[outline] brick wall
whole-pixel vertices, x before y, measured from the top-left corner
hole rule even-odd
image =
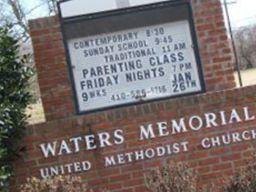
[[[199,172],[201,184],[212,182],[218,183],[221,176],[233,174],[236,168],[245,164],[255,145],[255,140],[232,143],[228,145],[206,149],[202,148],[200,142],[203,138],[254,129],[256,120],[246,121],[209,128],[204,127],[199,131],[189,131],[184,133],[139,141],[139,126],[162,121],[169,121],[173,119],[188,118],[194,115],[201,115],[205,113],[222,111],[231,112],[234,108],[242,114],[243,107],[248,107],[251,114],[256,115],[256,86],[239,89],[233,89],[235,85],[233,73],[233,58],[222,15],[221,5],[218,0],[192,0],[195,23],[207,92],[206,94],[197,95],[173,99],[169,99],[145,104],[118,108],[81,116],[76,116],[68,70],[59,22],[57,17],[44,18],[30,21],[30,26],[35,55],[36,64],[44,109],[46,114],[47,122],[41,124],[29,126],[27,130],[27,135],[24,140],[26,151],[15,164],[16,176],[12,179],[11,191],[17,191],[17,187],[24,182],[27,177],[40,176],[40,169],[48,167],[88,160],[92,163],[92,170],[77,174],[86,180],[91,187],[106,188],[113,192],[141,192],[146,191],[143,179],[145,173],[154,168],[170,161],[183,161],[188,163]],[[77,153],[45,158],[40,148],[40,144],[50,142],[65,140],[74,137],[105,132],[112,134],[117,129],[122,130],[125,140],[122,144],[88,151],[84,150]],[[188,151],[176,154],[108,167],[104,166],[104,157],[151,148],[184,141],[190,142]]]
[[[208,112],[215,112],[224,111],[228,114],[234,107],[242,118],[242,113],[243,107],[248,107],[250,115],[256,116],[256,86],[205,94],[178,99],[166,100],[164,101],[116,109],[95,114],[83,116],[75,116],[60,120],[51,121],[41,124],[28,127],[27,132],[28,134],[24,140],[27,150],[19,161],[15,163],[16,176],[13,181],[12,187],[12,191],[16,191],[15,187],[24,182],[27,177],[34,176],[39,176],[39,169],[45,167],[90,159],[93,165],[92,169],[85,173],[77,174],[88,181],[89,185],[95,187],[107,188],[112,192],[142,192],[146,191],[143,180],[143,174],[157,166],[162,165],[170,160],[178,162],[181,161],[186,162],[199,171],[201,183],[215,182],[218,183],[220,178],[225,175],[233,174],[237,168],[244,165],[252,151],[255,151],[256,140],[238,142],[208,149],[203,149],[200,143],[201,138],[218,136],[225,134],[255,129],[256,119],[248,121],[226,125],[208,128],[203,127],[200,131],[189,131],[185,133],[147,140],[139,141],[139,126],[160,121],[168,121],[182,117],[187,118],[193,115],[201,115]],[[58,141],[81,135],[94,134],[105,131],[111,133],[116,129],[123,129],[125,140],[123,144],[90,151],[82,151],[76,154],[66,155],[56,157],[44,158],[39,147],[40,143]],[[105,168],[103,164],[103,160],[104,156],[114,154],[134,151],[135,150],[164,145],[183,141],[189,141],[189,151],[187,152],[141,161]]]
[[[49,122],[49,120],[59,119],[74,115],[75,111],[68,70],[65,58],[65,53],[62,40],[62,36],[60,30],[60,23],[56,17],[50,17],[30,21],[30,28],[34,49],[40,89],[46,118]],[[235,86],[233,71],[233,63],[232,54],[224,23],[220,0],[192,0],[194,16],[200,51],[207,91],[217,91],[236,87]]]

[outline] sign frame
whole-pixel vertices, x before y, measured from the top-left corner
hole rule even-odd
[[[63,40],[66,57],[67,62],[68,66],[69,76],[71,83],[75,106],[77,115],[84,115],[86,114],[100,112],[113,109],[132,106],[133,105],[139,105],[153,102],[166,100],[174,98],[184,97],[194,95],[201,94],[206,92],[205,83],[202,65],[199,49],[196,31],[194,21],[193,15],[193,11],[191,3],[189,0],[178,0],[166,1],[148,4],[134,7],[117,9],[116,10],[106,11],[70,17],[63,19],[61,12],[60,4],[64,2],[71,1],[69,0],[62,0],[57,3],[59,14],[59,18],[61,26],[61,32],[63,36]],[[188,20],[191,38],[193,45],[194,53],[200,86],[201,90],[193,92],[167,96],[153,99],[145,100],[141,100],[130,102],[123,104],[118,104],[90,110],[79,110],[79,104],[78,97],[75,85],[75,80],[73,71],[72,66],[71,58],[67,40],[65,32],[65,24],[81,21],[98,19],[110,17],[118,17],[119,15],[141,11],[165,8],[167,7],[177,7],[182,5],[187,6],[188,16]],[[128,30],[132,28],[127,28]]]

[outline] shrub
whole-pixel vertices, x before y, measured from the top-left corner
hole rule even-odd
[[[27,89],[29,85],[29,79],[32,75],[32,71],[30,67],[25,67],[25,58],[23,59],[19,58],[18,49],[19,48],[18,43],[10,34],[7,28],[0,27],[0,187],[4,192],[3,188],[7,189],[7,182],[9,177],[13,174],[12,167],[12,161],[16,159],[18,155],[21,150],[20,146],[20,142],[24,134],[25,127],[26,121],[25,109],[29,102],[31,97]]]
[[[196,187],[197,179],[197,175],[193,169],[189,168],[186,164],[180,163],[171,163],[171,164],[161,167],[163,168],[158,168],[150,173],[146,175],[145,180],[146,187],[147,187],[149,191],[154,192],[197,192],[197,185]]]
[[[81,178],[80,177],[68,176],[58,176],[56,177],[42,180],[35,178],[33,178],[27,179],[27,183],[22,186],[21,187],[21,192],[94,192],[91,190],[89,190],[86,184],[82,182]]]
[[[256,192],[256,154],[254,154],[252,160],[248,161],[245,167],[240,169],[236,172],[235,176],[231,177],[232,178],[223,177],[223,187],[219,186],[217,187],[212,184],[201,188],[198,184],[198,174],[193,169],[188,167],[186,164],[180,163],[172,163],[161,168],[157,168],[157,169],[147,174],[145,178],[145,184],[149,191],[154,192],[211,192],[215,191],[228,192]]]
[[[154,192],[213,192],[215,187],[211,184],[210,184],[203,186],[199,185],[199,179],[198,174],[194,169],[189,167],[188,165],[184,163],[179,163],[173,162],[158,169],[156,169],[145,176],[145,184],[149,191]]]
[[[256,190],[256,154],[254,154],[252,160],[248,161],[247,166],[238,171],[237,172],[235,176],[230,179],[227,183],[226,188],[225,186],[223,192],[255,192]]]

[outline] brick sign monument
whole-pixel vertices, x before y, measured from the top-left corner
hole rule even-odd
[[[38,19],[30,21],[30,26],[43,105],[46,118],[46,123],[27,126],[27,136],[23,139],[27,150],[15,164],[16,176],[13,180],[12,191],[17,191],[17,187],[24,182],[26,178],[33,176],[44,178],[57,175],[72,174],[80,176],[86,180],[91,187],[104,188],[114,192],[140,192],[147,191],[144,182],[144,173],[170,161],[187,162],[199,172],[201,183],[218,182],[223,175],[232,175],[237,167],[243,166],[254,150],[256,135],[256,96],[256,86],[235,89],[233,57],[225,27],[220,0],[181,0],[158,2],[147,4],[135,4],[121,10],[111,6],[93,13],[89,11],[85,15],[81,5],[72,6],[72,1],[64,1],[59,4],[60,16]]]

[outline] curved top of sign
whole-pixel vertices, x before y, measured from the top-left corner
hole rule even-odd
[[[133,7],[143,5],[160,2],[167,1],[169,0],[65,0],[60,2],[60,5],[61,15],[63,19],[68,18],[75,17],[83,15],[96,13],[106,11],[110,11],[118,9],[123,8]]]

